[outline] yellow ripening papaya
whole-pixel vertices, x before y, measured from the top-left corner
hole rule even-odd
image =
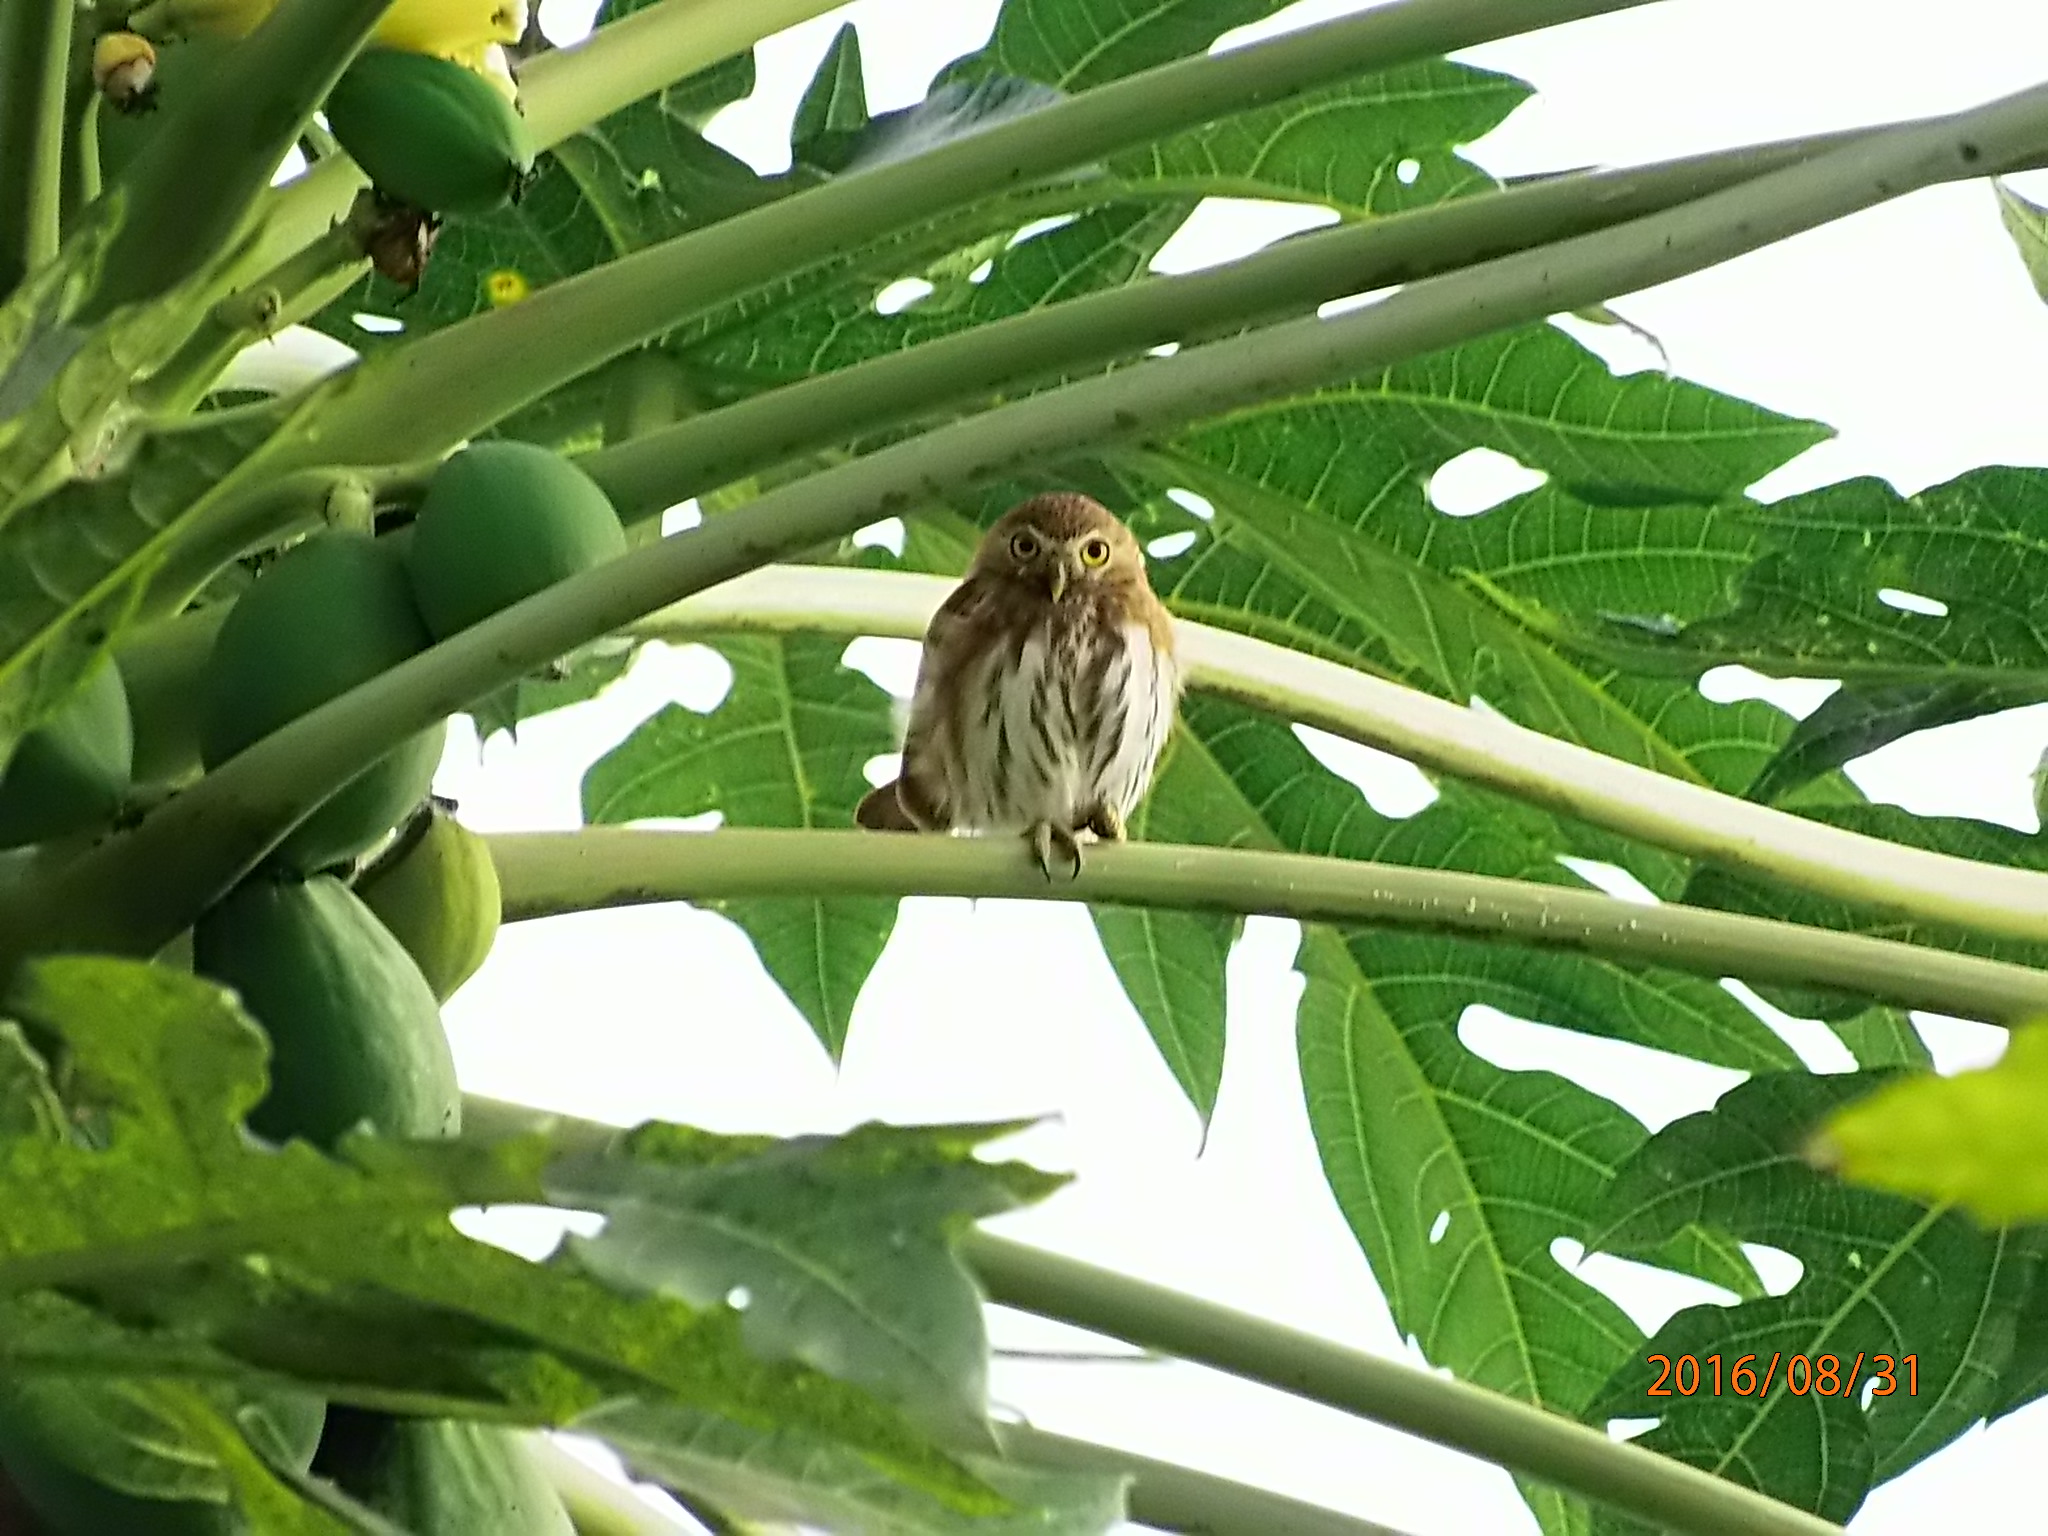
[[[96,662],[68,700],[21,740],[0,774],[0,848],[14,848],[69,834],[108,821],[130,789],[133,753],[132,725],[124,682],[110,658]]]
[[[361,1122],[386,1135],[416,1137],[454,1134],[459,1125],[460,1092],[436,1000],[414,961],[353,892],[332,876],[280,880],[258,873],[202,916],[192,934],[194,971],[233,988],[271,1040],[270,1088],[247,1120],[252,1131],[276,1141],[296,1136],[324,1146]]]
[[[523,119],[495,86],[477,72],[444,58],[392,48],[373,47],[358,55],[331,90],[323,111],[336,138],[381,193],[437,215],[478,215],[501,208],[518,192],[533,167],[534,150]]]
[[[626,553],[625,531],[608,498],[590,477],[560,454],[534,444],[499,439],[474,445],[450,457],[436,472],[421,503],[406,557],[416,603],[436,638],[445,638],[561,580]]]
[[[412,957],[439,1001],[444,1002],[481,966],[492,948],[501,920],[501,889],[488,844],[438,804],[431,804],[418,821],[402,831],[397,841],[360,875],[353,889]]]
[[[308,710],[367,681],[428,646],[431,638],[411,598],[400,558],[365,534],[335,531],[317,535],[284,554],[240,596],[218,633],[202,680],[201,759],[210,770]],[[363,853],[418,806],[429,792],[446,737],[443,721],[401,744],[334,794],[278,847],[272,862],[294,873],[320,869]]]
[[[364,1410],[336,1408],[314,1470],[405,1530],[444,1536],[571,1536],[574,1529],[560,1499],[518,1436],[501,1427],[464,1421],[404,1419]]]

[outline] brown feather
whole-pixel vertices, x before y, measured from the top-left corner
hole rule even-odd
[[[899,779],[862,802],[860,824],[880,828],[1029,832],[1036,847],[1071,846],[1077,831],[1115,840],[1145,790],[1172,723],[1180,686],[1170,618],[1150,587],[1138,541],[1108,509],[1077,493],[1053,493],[1029,498],[1003,515],[984,535],[963,581],[939,608],[927,629]]]

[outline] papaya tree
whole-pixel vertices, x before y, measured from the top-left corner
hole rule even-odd
[[[1961,1432],[2046,1391],[2038,1016],[2048,1011],[2048,856],[2026,835],[1869,804],[1842,766],[1886,740],[2042,698],[2041,472],[1988,466],[1911,497],[1860,479],[1765,505],[1746,493],[1828,430],[1665,374],[1619,375],[1551,322],[1925,187],[2048,165],[2048,87],[1945,116],[1500,184],[1459,154],[1529,97],[1525,83],[1445,56],[1643,0],[1401,0],[1213,53],[1277,0],[1004,0],[990,37],[903,110],[871,111],[856,33],[841,31],[793,115],[788,170],[762,175],[704,137],[709,118],[753,89],[755,43],[830,8],[821,0],[614,0],[572,46],[550,46],[518,0],[0,0],[0,1462],[19,1527],[54,1532],[649,1532],[682,1529],[534,1432],[592,1436],[716,1530],[780,1523],[847,1532],[1384,1530],[1213,1475],[1006,1423],[989,1408],[991,1301],[1249,1377],[1509,1468],[1544,1532],[1821,1533]],[[952,1122],[783,1139],[654,1122],[624,1129],[462,1093],[439,1009],[488,959],[499,925],[645,902],[693,902],[728,916],[834,1058],[903,898],[925,893],[1079,902],[1176,1084],[1205,1119],[1222,1071],[1224,963],[1247,914],[1301,922],[1300,1078],[1328,1185],[1425,1372],[977,1230],[1063,1181],[984,1151],[1019,1126]],[[854,637],[919,638],[1004,509],[1048,491],[1090,496],[1141,541],[1187,685],[1147,794],[1063,868],[1012,836],[877,835],[854,820],[898,734],[889,697],[843,663]],[[476,834],[430,793],[453,716],[496,732],[601,693],[656,639],[708,644],[734,674],[716,712],[656,715],[588,771],[580,831]],[[1481,1060],[1456,1032],[1473,1003],[1742,1073],[1714,1107],[1654,1134],[1597,1092]],[[1216,267],[1162,276],[1154,256],[1213,194],[1331,209],[1335,223]],[[1737,1303],[1684,1309],[1650,1337],[1550,1252],[1558,1239],[1724,1287]],[[1380,816],[1302,746],[1297,724],[1397,754],[1441,791],[1415,816]],[[1476,447],[1511,453],[1544,483],[1465,520],[1432,509],[1431,476]],[[1702,697],[1700,675],[1724,662],[1844,684],[1808,719]],[[450,1214],[494,1204],[597,1216],[538,1259],[467,1237]],[[1937,1079],[1909,1009],[2018,1030],[2000,1067]],[[1834,1030],[1859,1070],[1816,1076],[1722,977]],[[289,327],[346,345],[335,366],[266,381],[237,362]],[[1768,1295],[1743,1245],[1792,1251],[1801,1280]],[[1654,1390],[1683,1359],[1726,1367],[1713,1392]],[[2007,223],[2037,265],[2048,222],[2008,191]],[[1654,902],[1606,895],[1594,867],[1624,871]],[[1880,602],[1895,587],[1940,600],[1937,618]],[[716,832],[623,825],[714,812]],[[900,549],[855,536],[896,518]]]

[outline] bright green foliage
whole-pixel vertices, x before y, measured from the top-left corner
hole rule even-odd
[[[765,1361],[742,1337],[742,1318],[721,1298],[702,1308],[642,1288],[654,1277],[691,1272],[685,1239],[739,1197],[753,1206],[770,1251],[733,1250],[717,1260],[737,1286],[790,1299],[804,1352],[835,1335],[832,1357],[886,1359],[902,1347],[888,1320],[905,1309],[902,1242],[913,1242],[919,1317],[938,1358],[969,1362],[981,1345],[973,1282],[943,1246],[972,1219],[1042,1197],[1056,1181],[1020,1165],[982,1162],[976,1149],[1009,1127],[871,1130],[844,1144],[719,1137],[677,1128],[593,1154],[530,1138],[490,1145],[349,1138],[331,1158],[302,1141],[267,1150],[240,1134],[239,1118],[264,1097],[262,1036],[216,987],[151,965],[67,958],[30,966],[8,1000],[27,1033],[0,1033],[0,1278],[19,1288],[53,1283],[109,1309],[105,1317],[69,1301],[15,1314],[0,1355],[11,1368],[74,1369],[115,1359],[167,1374],[264,1381],[277,1371],[336,1399],[558,1426],[620,1398],[718,1428],[738,1455],[766,1435],[799,1459],[782,1494],[804,1510],[834,1494],[802,1476],[803,1457],[846,1455],[877,1497],[892,1482],[927,1509],[998,1513],[1009,1503],[910,1425],[958,1414],[960,1400],[913,1381],[900,1410],[796,1360]],[[459,1235],[446,1219],[460,1205],[552,1202],[555,1164],[581,1206],[624,1219],[568,1256],[535,1264]],[[823,1177],[839,1187],[829,1221],[778,1219]],[[62,1100],[28,1038],[65,1064]],[[67,1128],[77,1115],[95,1127],[93,1146]],[[816,1304],[830,1294],[839,1320],[821,1325]],[[662,1437],[643,1430],[636,1443],[661,1453]],[[1037,1490],[1059,1501],[1064,1480]]]
[[[78,687],[70,700],[22,740],[0,771],[0,847],[14,847],[78,831],[109,819],[130,787],[134,741],[128,703],[120,674],[109,660],[101,662]]]
[[[750,51],[626,103],[568,50],[521,70],[534,89],[616,108],[527,165],[523,128],[481,80],[446,62],[374,52],[329,90],[375,17],[371,0],[308,0],[223,56],[232,95],[189,68],[160,119],[108,125],[115,195],[92,199],[78,155],[55,204],[65,247],[0,297],[0,763],[0,818],[109,649],[202,594],[235,604],[203,678],[208,768],[442,641],[431,699],[320,783],[344,785],[271,858],[294,876],[362,855],[426,794],[451,710],[490,732],[595,695],[629,664],[626,642],[560,634],[567,676],[456,665],[479,621],[628,549],[613,509],[571,460],[781,389],[1051,315],[1065,302],[1173,294],[1151,264],[1204,198],[1270,198],[1323,210],[1356,232],[1443,231],[1359,286],[1405,288],[1383,315],[1428,311],[1430,274],[1528,245],[1511,229],[1465,243],[1500,189],[1464,153],[1531,94],[1526,83],[1411,48],[1351,77],[1263,90],[1052,164],[1041,148],[931,202],[874,193],[976,144],[1017,146],[1088,92],[1206,52],[1281,0],[1005,0],[986,48],[943,69],[924,101],[875,112],[855,30],[841,29],[793,116],[789,171],[762,176],[703,136],[710,116],[754,87]],[[0,1050],[1,1371],[60,1401],[96,1370],[136,1418],[97,1442],[126,1493],[164,1493],[136,1446],[162,1440],[209,1506],[287,1533],[382,1519],[460,1527],[395,1461],[342,1496],[246,1437],[231,1403],[287,1382],[363,1413],[437,1420],[442,1473],[496,1438],[475,1421],[576,1425],[737,1519],[907,1532],[1101,1531],[1121,1513],[1113,1479],[1055,1477],[989,1459],[980,1301],[950,1244],[966,1223],[1045,1195],[1052,1181],[975,1155],[1001,1128],[878,1130],[791,1144],[658,1129],[618,1142],[334,1139],[358,1118],[426,1138],[451,1116],[453,1078],[419,971],[337,882],[243,883],[298,785],[189,785],[162,811],[109,776],[89,810],[17,824],[22,839],[109,826],[57,923],[146,951],[200,919],[199,966],[235,983],[275,1039],[271,1098],[261,1034],[215,989],[163,969],[69,960],[23,971]],[[664,604],[694,548],[721,580],[768,556],[956,575],[986,523],[1023,493],[1083,488],[1127,516],[1172,611],[1397,682],[1702,789],[1778,806],[1819,828],[2048,874],[2039,838],[1865,803],[1842,765],[1907,733],[2048,697],[2048,473],[1985,467],[1909,496],[1864,478],[1763,506],[1747,493],[1829,429],[1656,372],[1618,375],[1561,328],[1472,301],[1426,350],[1396,326],[1352,375],[1293,390],[1269,379],[1130,431],[1110,412],[1030,460],[953,464],[844,516],[903,515],[903,553],[763,536],[754,501],[966,416],[1080,381],[1154,379],[1237,327],[1305,317],[1307,299],[1184,325],[1178,363],[1078,349],[881,398],[857,429],[756,434],[739,469],[681,456],[616,507],[647,538],[662,507],[698,497],[704,533],[618,561],[618,592]],[[2028,1229],[1993,1231],[1925,1199],[2026,1216],[2031,1046],[1987,1074],[1898,1084],[1828,1121],[1878,1076],[1817,1077],[1730,992],[1692,975],[1435,936],[1309,926],[1298,954],[1300,1078],[1325,1177],[1403,1332],[1459,1377],[1591,1422],[1642,1413],[1647,1353],[1916,1354],[1918,1390],[1873,1401],[1785,1393],[1665,1401],[1649,1444],[1834,1517],[1972,1424],[2048,1393],[2048,1288]],[[2041,965],[2041,944],[1806,893],[1758,862],[1729,869],[1449,781],[1419,815],[1381,815],[1278,720],[1193,695],[1133,835],[1490,875],[1577,891],[1606,863],[1671,900]],[[660,711],[587,772],[588,822],[714,816],[730,827],[841,828],[898,734],[892,701],[844,662],[845,634],[746,632],[711,637],[735,676],[717,709]],[[1113,969],[1196,1115],[1217,1104],[1235,913],[1095,910]],[[1620,1104],[1550,1073],[1502,1070],[1466,1044],[1475,1006],[1752,1075],[1714,1110],[1650,1135]],[[835,1058],[895,920],[889,900],[818,897],[788,893],[719,903]],[[345,210],[343,164],[254,197],[322,97],[329,124],[384,190],[452,214],[415,297],[309,245]],[[308,317],[366,364],[263,405],[205,395],[222,359],[282,318]],[[1563,1241],[1722,1284],[1740,1304],[1682,1312],[1652,1339],[1554,1252]],[[447,1212],[497,1202],[597,1209],[610,1225],[538,1264],[462,1238]],[[1865,1069],[1924,1067],[1928,1052],[1901,1011],[1780,986],[1769,999],[1828,1024]],[[1722,662],[1846,684],[1806,721],[1701,696],[1700,674]],[[1438,476],[1475,448],[1511,456],[1543,482],[1471,516],[1441,511]],[[1608,1514],[1533,1481],[1524,1486],[1546,1536],[1619,1529]],[[1764,1296],[1740,1242],[1788,1248],[1807,1268],[1790,1293]],[[2042,287],[2043,211],[2002,188],[2004,222]],[[1408,0],[1378,18],[1413,35],[1489,8]],[[310,528],[415,515],[409,578],[385,539]],[[1805,1160],[1824,1121],[1845,1168],[1896,1192],[1841,1185]],[[717,1036],[720,1001],[680,987],[678,1026]],[[102,767],[126,753],[111,724],[83,732]],[[884,314],[877,296],[908,277],[930,291]],[[25,217],[0,176],[0,242]],[[154,720],[190,675],[147,684]],[[1557,177],[1603,208],[1617,184]]]
[[[1805,1268],[1791,1291],[1734,1308],[1694,1307],[1678,1313],[1588,1406],[1592,1416],[1661,1417],[1644,1443],[1839,1521],[1854,1511],[1872,1482],[1895,1476],[1990,1413],[2012,1405],[2006,1385],[2042,1252],[2038,1231],[1987,1230],[1960,1212],[1836,1183],[1802,1160],[1816,1127],[1891,1075],[1782,1073],[1761,1076],[1728,1092],[1712,1111],[1677,1120],[1645,1145],[1613,1181],[1600,1212],[1607,1229],[1594,1246],[1630,1255],[1662,1242],[1691,1222],[1793,1253]],[[1648,1355],[1722,1357],[1723,1391],[1650,1398],[1659,1368]],[[1740,1391],[1732,1370],[1747,1355],[1757,1375]],[[1806,1374],[1833,1355],[1839,1374],[1827,1379]],[[1896,1387],[1884,1392],[1880,1356],[1889,1356]],[[1774,1355],[1778,1372],[1768,1393],[1761,1383]],[[1879,1393],[1865,1410],[1860,1396],[1875,1382]]]
[[[1929,1075],[1898,1080],[1838,1112],[1817,1132],[1810,1155],[1847,1181],[1934,1203],[1959,1205],[1989,1226],[2039,1221],[2048,1216],[2048,1058],[2048,1035],[2031,1026],[2015,1030],[2005,1054],[1991,1067],[1946,1078]]]
[[[733,669],[732,691],[709,716],[674,704],[652,718],[587,772],[583,788],[584,819],[592,824],[718,812],[732,826],[852,827],[854,807],[870,787],[862,771],[865,761],[895,748],[887,695],[862,675],[839,664],[843,644],[796,635],[785,639],[736,637],[716,646]],[[891,902],[869,898],[792,898],[730,900],[715,905],[750,934],[766,965],[831,1052],[841,1051],[857,992],[887,940],[896,918]]]

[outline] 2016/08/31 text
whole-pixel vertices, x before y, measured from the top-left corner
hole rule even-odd
[[[1708,1395],[1763,1396],[1777,1383],[1793,1395],[1850,1396],[1865,1386],[1872,1397],[1884,1397],[1902,1389],[1910,1396],[1917,1396],[1917,1354],[1858,1353],[1848,1360],[1836,1355],[1773,1352],[1768,1358],[1753,1353],[1734,1358],[1723,1375],[1724,1357],[1718,1353],[1706,1356],[1649,1354],[1647,1361],[1657,1372],[1645,1395],[1656,1397]]]

